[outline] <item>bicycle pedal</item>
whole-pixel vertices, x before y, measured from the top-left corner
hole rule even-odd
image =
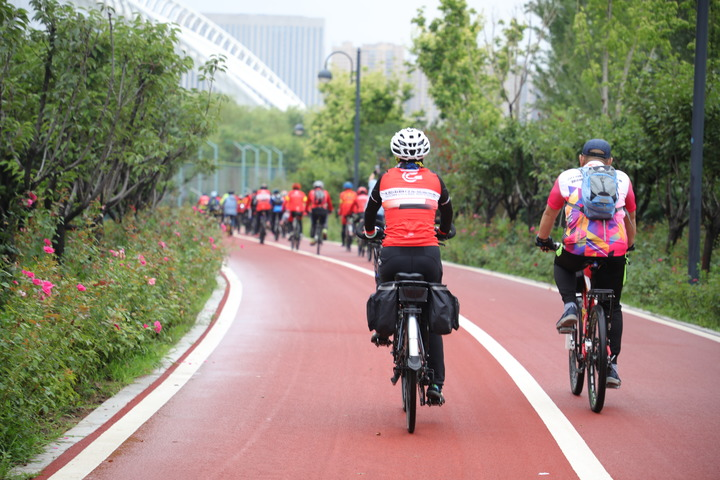
[[[566,327],[562,328],[558,328],[557,331],[560,334],[569,334],[573,333],[574,329],[571,327]]]

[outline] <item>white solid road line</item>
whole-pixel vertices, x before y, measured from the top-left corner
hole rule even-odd
[[[54,480],[77,480],[86,477],[109,456],[143,424],[177,393],[199,368],[221,341],[235,318],[242,296],[242,285],[236,275],[229,269],[224,267],[223,271],[229,283],[232,294],[228,296],[220,315],[205,337],[177,368],[156,388],[106,431],[68,463],[48,479]]]

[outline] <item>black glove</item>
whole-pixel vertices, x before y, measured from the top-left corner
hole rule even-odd
[[[439,228],[435,227],[436,236],[438,240],[443,241],[451,239],[456,235],[456,230],[454,224],[451,224],[450,232],[446,234],[440,232]]]
[[[535,243],[543,252],[554,251],[555,249],[555,244],[552,238],[549,235],[547,239],[542,239],[538,236],[536,236]]]
[[[627,248],[627,250],[628,252],[635,251],[635,244],[633,244]]]
[[[363,237],[368,240],[382,240],[384,237],[384,231],[383,227],[376,226],[375,229],[375,234],[371,236],[368,236],[366,232],[365,232],[363,227],[362,233]]]

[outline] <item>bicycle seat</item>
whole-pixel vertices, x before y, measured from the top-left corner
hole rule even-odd
[[[395,278],[396,281],[401,281],[405,280],[414,281],[424,281],[424,277],[422,274],[418,273],[409,273],[399,272],[401,273],[396,273]]]

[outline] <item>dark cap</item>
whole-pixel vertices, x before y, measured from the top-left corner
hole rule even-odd
[[[587,141],[583,147],[582,152],[583,155],[607,159],[611,157],[611,148],[608,142],[604,140],[600,139],[592,139]]]

